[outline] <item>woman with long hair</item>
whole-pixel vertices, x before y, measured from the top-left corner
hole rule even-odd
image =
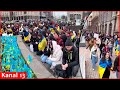
[[[110,53],[108,52],[104,54],[99,63],[98,71],[99,73],[99,77],[102,78],[109,78],[110,74],[110,72],[112,65],[112,61],[110,57]]]

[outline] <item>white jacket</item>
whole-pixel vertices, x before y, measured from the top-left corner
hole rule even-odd
[[[62,64],[62,61],[63,53],[59,44],[58,46],[56,41],[52,41],[53,47],[53,54],[48,57],[48,60],[49,58],[52,62],[53,60],[52,65],[52,66],[56,66],[58,64]]]
[[[91,59],[91,55],[97,57],[99,56],[98,53],[99,55],[98,51],[99,53],[99,48],[98,47],[94,47],[94,45],[91,49],[90,53],[90,57]],[[97,49],[96,55],[93,55],[92,52],[96,50]]]

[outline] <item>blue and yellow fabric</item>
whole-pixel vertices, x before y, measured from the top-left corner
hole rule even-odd
[[[119,43],[116,47],[116,51],[115,52],[116,56],[118,56],[120,52],[120,47]]]
[[[54,33],[55,32],[53,26],[50,26],[49,29],[51,32],[52,33]]]
[[[30,32],[29,34],[29,32],[25,32],[24,35],[24,41],[29,41]]]
[[[38,48],[39,51],[43,51],[45,48],[47,44],[47,41],[45,37],[42,37],[42,40],[39,41]]]
[[[108,60],[105,60],[104,63],[101,59],[98,67],[99,78],[102,79],[102,78],[107,66],[112,67],[112,62]]]
[[[27,78],[33,78],[33,74],[34,75],[32,71],[32,69],[27,65],[30,64],[32,62],[32,58],[29,54],[28,57],[27,64],[24,59],[25,58],[23,58],[20,50],[17,43],[17,37],[15,36],[10,36],[12,37],[8,36],[9,37],[2,36],[1,39],[1,43],[4,45],[2,55],[2,59],[1,64],[2,68],[2,72],[8,72],[6,71],[13,72],[27,72]]]

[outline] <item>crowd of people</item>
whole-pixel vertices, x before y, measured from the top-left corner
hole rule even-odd
[[[115,72],[116,70],[116,76],[118,79],[119,74],[118,76],[119,68],[119,64],[120,48],[120,36],[119,38],[117,34],[116,34],[113,36],[102,34],[98,33],[97,32],[98,36],[97,38],[94,37],[94,33],[90,33],[88,34],[86,33],[85,37],[87,45],[86,49],[89,48],[90,52],[90,57],[92,64],[93,71],[97,69],[96,64],[99,61],[98,71],[99,75],[99,78],[109,78],[110,76],[110,71],[111,71]],[[116,59],[114,61],[114,65],[113,63],[112,65],[113,61],[111,57],[113,57],[113,49],[115,49],[115,57]],[[100,58],[100,62],[98,59]]]
[[[35,52],[36,52],[36,54],[40,56],[40,60],[44,63],[46,63],[50,65],[51,66],[50,69],[54,71],[56,76],[58,77],[60,76],[66,78],[72,77],[73,76],[75,77],[78,71],[79,67],[79,60],[78,56],[79,51],[78,50],[80,39],[80,33],[78,32],[72,31],[65,25],[55,23],[52,21],[32,21],[30,22],[26,24],[26,23],[6,25],[4,25],[3,23],[1,33],[2,31],[2,36],[7,36],[7,35],[11,36],[14,35],[18,35],[20,34],[25,42],[25,43],[29,43],[32,51]]]
[[[96,64],[98,61],[98,57],[100,57],[99,67],[98,69],[100,78],[109,78],[110,74],[110,70],[114,71],[112,72],[116,71],[117,77],[118,79],[118,75],[119,69],[118,70],[119,64],[118,63],[120,52],[120,41],[119,43],[120,37],[117,36],[119,35],[110,36],[102,34],[99,33],[99,37],[97,38],[94,37],[94,33],[85,33],[87,32],[81,33],[80,29],[79,32],[75,32],[74,30],[70,30],[65,24],[60,24],[56,23],[53,21],[47,20],[49,21],[32,21],[27,23],[11,24],[5,25],[7,24],[3,24],[0,33],[3,37],[4,36],[10,35],[8,36],[17,35],[21,35],[23,40],[26,42],[24,43],[29,43],[31,48],[32,53],[33,52],[37,52],[35,53],[40,56],[40,58],[41,62],[49,64],[51,67],[49,68],[55,72],[55,75],[65,78],[75,77],[80,67],[79,58],[79,47],[80,39],[81,35],[85,35],[85,37],[87,44],[87,48],[85,49],[89,48],[90,52],[90,59],[91,57],[93,71],[96,70]],[[113,66],[111,57],[113,56],[113,47],[115,47],[116,57],[114,64]],[[100,55],[99,53],[100,50]]]

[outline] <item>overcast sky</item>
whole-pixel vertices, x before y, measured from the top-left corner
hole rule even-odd
[[[59,18],[60,17],[63,15],[65,15],[66,17],[67,13],[67,12],[62,11],[64,12],[60,11],[62,12],[56,12],[58,11],[54,12],[53,13],[54,16]]]

